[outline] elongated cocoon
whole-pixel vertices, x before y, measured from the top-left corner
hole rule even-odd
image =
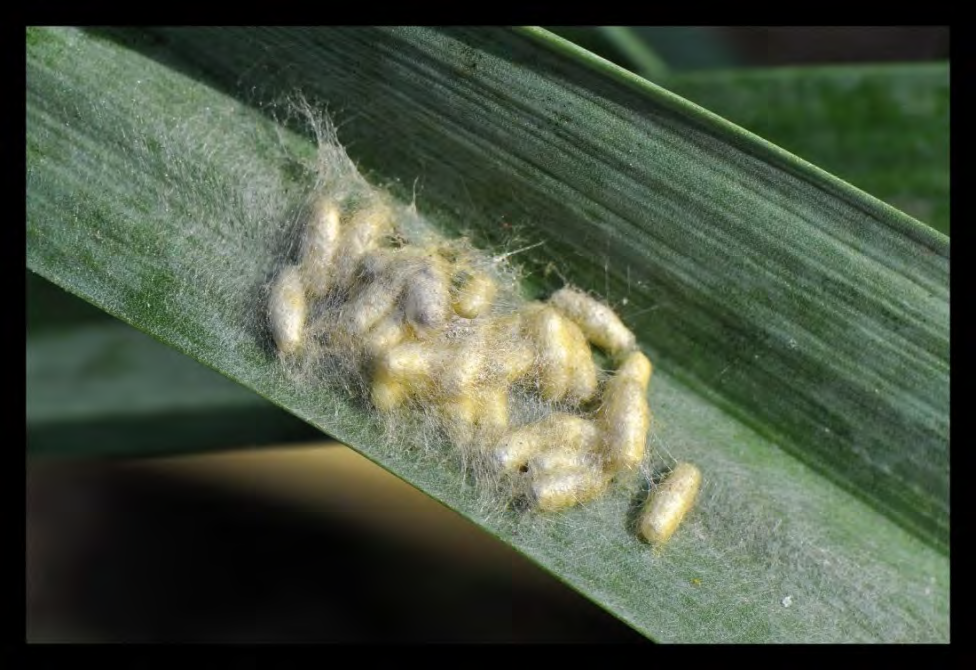
[[[554,444],[551,449],[542,452],[532,457],[529,461],[529,472],[535,477],[552,474],[563,471],[570,471],[584,469],[601,470],[602,463],[596,450],[599,442],[599,430],[594,423],[590,423],[589,435],[584,436],[581,445]]]
[[[395,380],[387,378],[379,378],[374,380],[370,390],[370,398],[373,405],[381,412],[390,412],[402,406],[409,398],[408,390],[405,385]]]
[[[510,384],[528,375],[536,362],[536,349],[532,341],[525,336],[522,330],[522,315],[518,312],[489,322],[484,331],[484,336],[487,341],[493,344],[494,354],[487,357],[485,375],[489,383],[504,382]]]
[[[408,342],[396,346],[384,352],[378,356],[375,365],[374,378],[395,381],[412,388],[425,389],[429,385],[434,374],[438,356],[437,352],[417,342]]]
[[[399,407],[412,398],[430,397],[439,360],[438,353],[418,342],[404,342],[386,350],[376,352],[373,364],[371,391],[371,399],[375,407],[381,411],[391,411]]]
[[[635,348],[637,339],[611,308],[588,295],[573,288],[566,287],[554,293],[549,302],[564,313],[580,327],[588,340],[612,356],[617,357]]]
[[[515,429],[507,435],[495,446],[494,453],[495,463],[499,470],[505,472],[514,472],[526,466],[531,458],[543,451],[550,449],[565,449],[580,451],[597,441],[598,429],[592,421],[568,413],[556,412],[540,420]]]
[[[617,370],[614,377],[619,380],[627,380],[632,381],[638,384],[645,393],[647,391],[652,373],[652,365],[649,359],[641,351],[635,351],[628,355]]]
[[[443,398],[439,403],[440,412],[451,435],[457,441],[465,443],[477,438],[484,440],[497,439],[508,427],[509,418],[508,395],[507,388],[501,386],[493,388],[478,389],[464,395]]]
[[[448,320],[451,300],[448,274],[442,264],[435,259],[430,259],[419,266],[407,280],[404,295],[404,308],[407,321],[412,327],[417,336],[424,339],[439,331]]]
[[[358,286],[356,291],[341,310],[341,318],[340,329],[350,336],[360,337],[366,333],[384,319],[390,315],[398,303],[399,297],[403,288],[403,278],[395,276],[388,279],[384,277],[371,282],[361,282]]]
[[[378,199],[353,212],[343,224],[338,248],[334,255],[332,280],[338,285],[347,285],[356,278],[357,271],[362,260],[368,253],[380,247],[382,241],[394,233],[393,213],[389,205]]]
[[[598,383],[597,370],[589,347],[582,337],[576,338],[571,336],[570,340],[568,365],[569,371],[569,382],[567,390],[567,397],[575,402],[584,402],[591,399],[597,393]],[[581,335],[581,331],[575,330]]]
[[[470,319],[475,318],[489,310],[497,292],[497,285],[493,278],[483,272],[463,272],[459,282],[459,286],[454,292],[452,307],[459,316]]]
[[[588,399],[595,393],[597,386],[596,368],[584,335],[577,325],[549,306],[536,304],[528,307],[524,321],[526,334],[535,343],[540,395],[547,400],[560,401],[568,398],[578,401]]]
[[[486,353],[483,347],[477,346],[477,342],[470,342],[460,345],[449,345],[439,349],[437,355],[437,386],[436,393],[441,396],[456,396],[469,395],[473,397],[477,395],[481,389],[479,382],[483,376],[483,372],[486,366],[485,357]]]
[[[291,354],[299,350],[304,342],[304,330],[307,313],[306,297],[301,274],[297,266],[290,265],[283,268],[273,281],[269,298],[269,319],[271,332],[278,348],[282,353]]]
[[[340,210],[336,203],[329,198],[321,197],[315,201],[302,238],[300,254],[301,266],[308,292],[316,298],[325,295],[332,286],[333,262],[339,243],[341,231],[340,226]]]
[[[381,319],[368,333],[363,341],[363,348],[370,357],[374,357],[402,342],[407,336],[402,317],[395,308],[394,310]]]
[[[630,354],[613,377],[607,382],[599,415],[605,435],[605,449],[609,465],[617,470],[631,470],[640,466],[644,459],[647,436],[650,428],[651,416],[647,398],[647,389],[651,373],[650,362],[643,353],[636,351]]]
[[[679,463],[672,472],[651,494],[645,506],[639,522],[639,531],[644,538],[653,543],[664,543],[671,537],[695,502],[701,483],[701,473],[697,467],[689,463]]]
[[[551,512],[591,500],[602,494],[606,489],[609,478],[599,470],[582,468],[577,470],[561,471],[536,478],[532,485],[532,494],[533,502],[540,511]]]

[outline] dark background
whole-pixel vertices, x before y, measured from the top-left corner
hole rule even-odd
[[[949,31],[947,27],[888,26],[884,27],[726,27],[708,29],[721,36],[746,63],[761,66],[805,65],[823,63],[881,62],[949,59]]]
[[[444,550],[435,542],[409,542],[410,533],[384,533],[379,526],[356,523],[340,510],[311,513],[238,486],[219,486],[172,471],[116,464],[35,463],[27,467],[27,523],[26,614],[28,641],[312,642],[316,641],[645,642],[644,638],[508,548],[472,528],[453,525],[456,543],[484,549],[490,560],[470,560],[471,553]],[[947,27],[761,27],[649,28],[637,29],[675,70],[949,59]],[[570,30],[586,47],[597,48],[578,28]]]

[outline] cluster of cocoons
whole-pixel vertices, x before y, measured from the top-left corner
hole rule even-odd
[[[642,467],[652,417],[646,398],[653,365],[637,347],[636,338],[609,306],[574,287],[563,287],[544,301],[527,301],[518,296],[517,282],[502,259],[489,257],[465,241],[418,235],[403,223],[407,212],[376,191],[351,200],[324,195],[315,200],[302,232],[296,258],[279,270],[272,281],[268,301],[269,326],[280,354],[287,359],[315,357],[325,351],[350,361],[365,400],[382,415],[396,418],[412,412],[437,428],[472,468],[541,511],[554,511],[593,499],[604,492],[615,478]],[[648,540],[665,541],[697,494],[697,469],[687,464],[677,470],[681,487],[664,485],[648,504],[639,528]],[[592,348],[598,349],[612,370],[599,369]]]

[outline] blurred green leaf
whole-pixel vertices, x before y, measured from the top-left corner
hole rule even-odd
[[[628,69],[651,81],[658,81],[668,76],[668,66],[654,50],[652,45],[635,33],[632,28],[624,26],[568,27],[557,26],[548,28],[558,35],[596,54]]]
[[[734,67],[745,65],[741,57],[720,32],[707,27],[693,26],[634,26],[630,28],[634,36],[651,46],[674,73]]]
[[[792,68],[694,73],[672,77],[664,85],[671,90],[800,156],[920,219],[948,236],[949,230],[949,64]]]
[[[740,64],[740,58],[719,33],[704,27],[668,26],[546,26],[552,32],[650,80],[660,84],[668,71],[681,72],[733,67]]]
[[[32,28],[27,35],[28,267],[244,385],[353,447],[502,538],[642,632],[661,641],[948,641],[948,239],[888,206],[723,120],[545,33],[532,30],[392,28],[386,29],[216,29],[86,32]],[[616,303],[658,366],[651,395],[660,467],[672,457],[699,463],[707,480],[696,512],[666,548],[655,553],[637,540],[630,526],[640,493],[622,486],[600,501],[552,517],[490,508],[453,468],[385,439],[367,409],[339,389],[300,387],[283,374],[263,329],[261,289],[286,248],[289,217],[310,186],[303,166],[314,150],[308,131],[280,114],[282,98],[298,89],[314,105],[328,105],[341,123],[340,137],[369,177],[409,201],[418,176],[417,205],[447,232],[464,230],[486,245],[506,245],[512,227],[545,244],[524,257],[534,291],[552,289],[560,275]]]

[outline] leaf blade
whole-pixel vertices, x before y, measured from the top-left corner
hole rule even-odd
[[[863,67],[790,68],[689,74],[675,77],[666,82],[667,87],[823,167],[932,225],[937,230],[949,235],[949,200],[948,119],[949,81],[947,64]]]

